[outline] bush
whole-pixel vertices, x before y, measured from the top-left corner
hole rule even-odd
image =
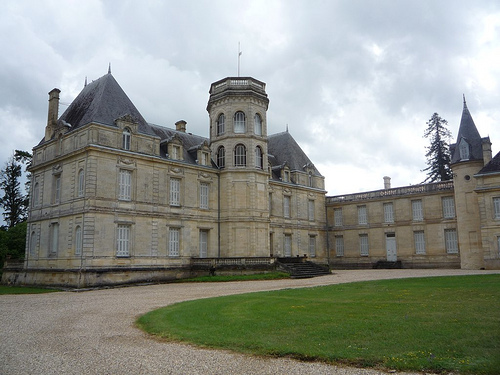
[[[1,228],[0,231],[0,268],[3,268],[4,263],[6,258],[17,259],[24,259],[26,242],[27,222],[22,222],[9,229]]]

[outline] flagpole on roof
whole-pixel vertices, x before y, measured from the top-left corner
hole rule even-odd
[[[240,56],[241,58],[242,53],[240,49],[240,42],[238,42],[238,77],[240,77]]]

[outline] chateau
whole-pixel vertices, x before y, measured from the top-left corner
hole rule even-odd
[[[60,91],[54,88],[49,94],[48,118],[44,137],[33,150],[31,194],[25,259],[23,265],[5,267],[2,283],[62,285],[78,287],[148,281],[160,281],[190,276],[208,268],[242,270],[272,269],[277,259],[302,258],[333,268],[409,267],[500,268],[500,153],[492,159],[490,139],[480,137],[465,102],[457,142],[451,147],[454,180],[392,189],[387,177],[384,189],[365,193],[326,197],[324,178],[288,131],[268,136],[267,110],[269,102],[265,83],[250,77],[229,77],[211,84],[207,108],[210,126],[209,139],[191,134],[185,121],[179,119],[173,129],[148,123],[123,91],[110,72],[86,86],[60,117],[58,112]]]

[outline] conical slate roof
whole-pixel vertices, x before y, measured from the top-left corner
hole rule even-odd
[[[298,170],[305,171],[306,166],[312,169],[314,176],[322,176],[311,161],[297,143],[290,133],[287,131],[285,132],[275,134],[268,137],[268,153],[273,156],[268,157],[272,167],[283,165],[286,162],[291,171]]]
[[[461,161],[459,146],[461,140],[464,139],[469,145],[469,160],[483,160],[482,145],[482,139],[477,129],[475,124],[469,111],[464,96],[463,110],[456,144],[452,146],[451,164],[453,164]]]
[[[114,78],[110,72],[100,78],[86,85],[80,93],[61,116],[58,121],[63,121],[70,126],[71,130],[85,125],[92,122],[115,126],[115,120],[125,115],[130,115],[139,125],[137,130],[141,133],[154,135],[154,133],[134,105]]]

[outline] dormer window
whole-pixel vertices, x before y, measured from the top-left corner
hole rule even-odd
[[[256,135],[262,135],[262,119],[260,115],[259,114],[255,114],[254,119],[254,131]]]
[[[470,156],[469,144],[468,143],[464,138],[462,138],[459,144],[459,148],[460,160],[469,160]]]
[[[180,158],[181,150],[180,146],[176,145],[172,145],[171,158],[177,160],[181,159]]]
[[[239,111],[235,113],[234,118],[234,132],[237,133],[244,133],[246,129],[246,123],[245,125],[246,120],[245,115],[243,112]]]
[[[284,182],[290,182],[290,171],[287,167],[283,170],[283,174],[282,178]]]
[[[220,135],[224,133],[225,131],[225,118],[224,114],[220,114],[217,120],[216,125],[217,135]]]
[[[122,148],[125,150],[130,150],[131,138],[131,132],[129,128],[124,128],[122,135]]]

